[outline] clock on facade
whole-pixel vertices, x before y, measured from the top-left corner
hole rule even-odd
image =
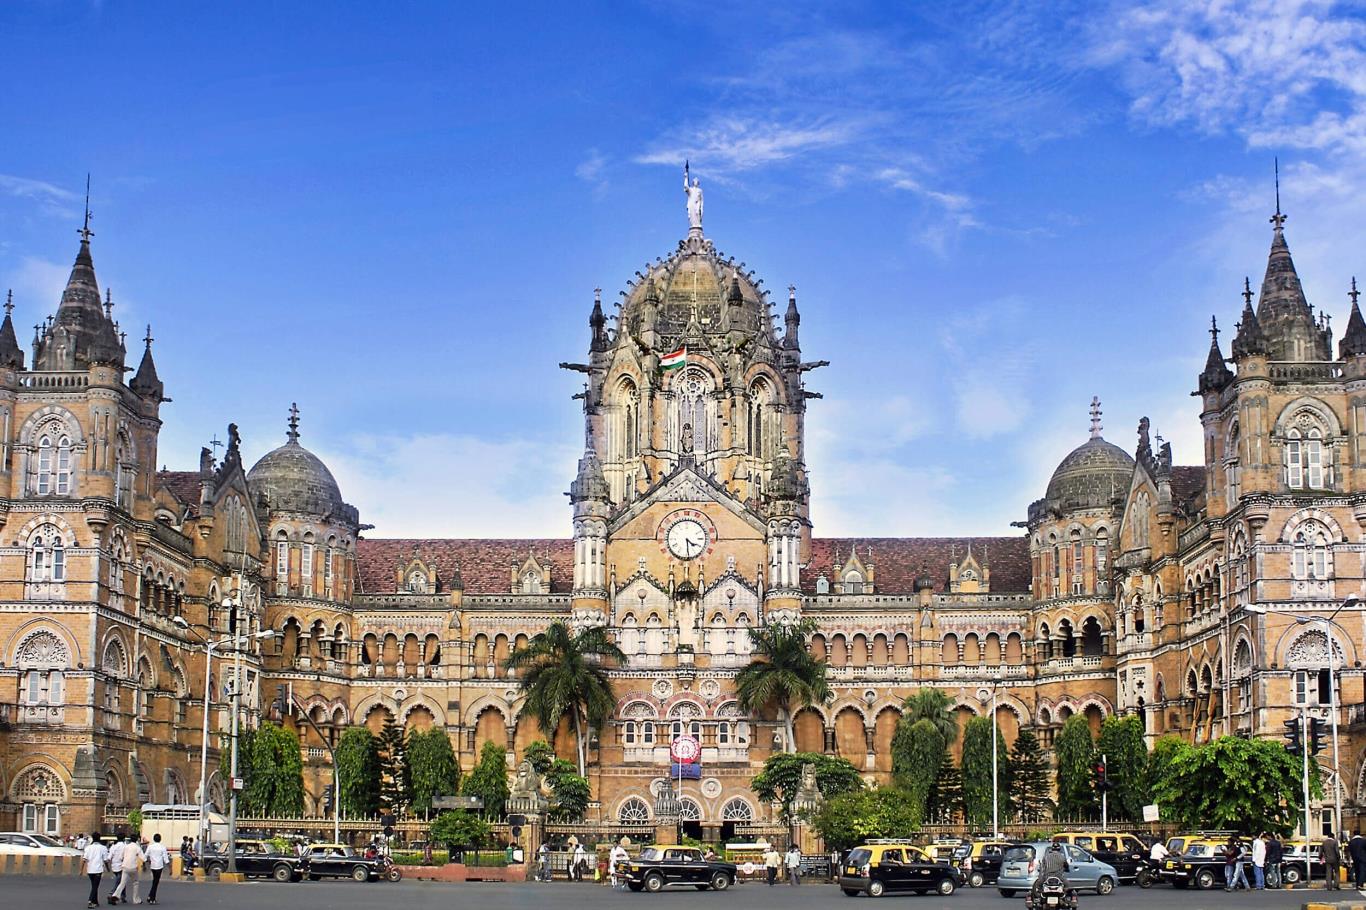
[[[706,549],[708,542],[707,531],[701,523],[692,519],[684,519],[674,523],[667,532],[667,545],[671,553],[679,559],[690,560],[700,556]]]

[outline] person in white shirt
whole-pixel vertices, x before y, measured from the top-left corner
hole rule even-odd
[[[117,894],[121,879],[123,864],[123,852],[126,845],[122,839],[115,839],[114,843],[108,847],[108,869],[113,874],[114,885],[108,898],[108,903],[115,906],[118,902]]]
[[[1265,890],[1265,872],[1267,845],[1264,837],[1260,835],[1253,840],[1251,853],[1254,870],[1254,889],[1259,890]]]
[[[798,845],[794,843],[790,847],[785,857],[785,864],[788,876],[789,884],[793,886],[800,886],[801,872],[800,866],[801,858],[801,853]]]
[[[139,872],[147,859],[133,835],[129,835],[121,853],[122,872],[119,884],[111,898],[115,902],[120,899],[130,900],[135,904],[141,904]]]
[[[625,877],[618,874],[618,865],[629,861],[629,853],[622,844],[618,843],[611,848],[609,860],[609,880],[612,888],[616,888],[625,882]]]
[[[160,833],[156,833],[153,838],[153,842],[146,850],[147,864],[152,876],[152,883],[148,898],[148,904],[156,904],[159,884],[164,870],[170,865],[170,854],[162,842]]]
[[[102,876],[108,865],[109,857],[108,850],[96,839],[92,838],[83,849],[82,867],[89,880],[90,886],[88,901],[88,908],[98,908],[99,888]]]
[[[576,844],[572,855],[573,871],[572,881],[582,881],[584,871],[587,865],[586,850],[581,842]]]
[[[90,843],[85,834],[82,833],[77,836],[73,845],[75,849],[84,852],[85,848]]]
[[[1159,864],[1169,856],[1169,851],[1161,840],[1155,840],[1150,851],[1150,860],[1155,864]]]

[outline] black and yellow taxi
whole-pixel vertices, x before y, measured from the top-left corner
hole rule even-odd
[[[737,869],[734,864],[718,860],[708,860],[699,848],[685,846],[656,844],[644,847],[636,857],[618,864],[617,873],[624,878],[629,889],[635,892],[645,891],[655,893],[670,887],[694,887],[700,890],[725,891],[735,882]]]
[[[1101,862],[1111,865],[1116,871],[1122,884],[1131,884],[1136,880],[1139,870],[1146,867],[1149,851],[1142,841],[1133,835],[1091,831],[1066,831],[1055,835],[1052,839],[1076,846],[1086,851]]]
[[[907,841],[882,840],[869,842],[850,851],[840,867],[839,883],[844,895],[852,897],[863,893],[870,897],[878,897],[887,892],[910,892],[925,894],[934,891],[942,895],[952,894],[963,882],[963,873],[947,861],[939,862],[923,849]]]
[[[280,882],[300,881],[307,864],[293,853],[280,850],[270,841],[251,839],[236,839],[235,864],[237,872],[249,877],[268,877]],[[215,876],[227,871],[229,866],[225,844],[203,856],[203,865],[206,875]]]
[[[974,888],[995,884],[1000,873],[1005,852],[1013,843],[1008,841],[997,839],[975,841],[968,846],[966,851],[957,862],[967,885]]]
[[[1168,840],[1167,847],[1169,854],[1163,862],[1159,871],[1159,879],[1182,889],[1193,886],[1202,890],[1208,890],[1223,881],[1224,851],[1227,837],[1201,834],[1182,834]]]

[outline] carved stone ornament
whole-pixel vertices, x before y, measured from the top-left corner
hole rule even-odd
[[[55,634],[45,631],[40,631],[30,635],[21,645],[16,655],[16,662],[22,668],[30,668],[53,667],[64,668],[69,666],[70,656],[66,645]]]

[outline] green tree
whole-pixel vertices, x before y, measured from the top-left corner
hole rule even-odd
[[[1145,785],[1154,802],[1159,805],[1161,819],[1165,821],[1174,817],[1174,806],[1162,803],[1160,784],[1168,778],[1171,765],[1177,758],[1193,747],[1178,735],[1169,734],[1158,738],[1149,756]]]
[[[378,738],[378,747],[380,762],[380,804],[382,809],[395,813],[402,811],[411,801],[406,754],[406,740],[403,729],[391,717],[387,717]]]
[[[585,775],[588,732],[600,730],[616,705],[606,665],[623,661],[624,655],[602,626],[591,627],[574,634],[564,622],[557,621],[512,653],[505,662],[505,668],[520,671],[519,683],[525,699],[525,706],[537,719],[541,729],[553,734],[563,717],[568,716],[575,736],[579,776]]]
[[[1091,730],[1087,718],[1083,715],[1075,714],[1067,719],[1054,742],[1057,773],[1057,811],[1060,818],[1066,821],[1090,820],[1098,814],[1098,804],[1093,771],[1095,754]]]
[[[410,788],[412,809],[425,815],[431,812],[434,799],[441,796],[450,796],[459,793],[460,774],[457,760],[448,736],[443,728],[434,727],[425,732],[416,730],[409,734],[406,746],[406,765]]]
[[[939,771],[947,756],[946,739],[933,720],[923,717],[908,723],[908,718],[903,716],[896,729],[891,746],[893,779],[910,801],[917,817],[933,820],[931,798]]]
[[[902,723],[910,725],[922,719],[931,722],[939,733],[947,747],[952,745],[958,738],[958,725],[953,713],[951,701],[945,693],[937,689],[925,687],[918,690],[906,698],[903,704]]]
[[[1012,815],[1022,824],[1037,824],[1045,820],[1055,807],[1050,795],[1051,791],[1046,760],[1037,737],[1031,727],[1025,727],[1020,730],[1011,753],[1011,773]]]
[[[263,722],[250,738],[251,755],[244,757],[239,751],[239,767],[250,765],[250,784],[244,783],[241,799],[243,813],[248,815],[281,816],[295,816],[303,814],[304,794],[302,775],[302,759],[298,737],[293,731],[269,722]]]
[[[588,780],[576,773],[574,763],[555,757],[545,773],[545,779],[552,792],[549,809],[549,814],[552,820],[562,822],[581,821],[591,799],[591,790]]]
[[[429,829],[430,840],[435,843],[458,847],[475,846],[481,843],[489,836],[490,828],[486,821],[478,815],[462,810],[441,812],[432,822]]]
[[[553,749],[545,739],[537,739],[527,745],[523,751],[523,759],[530,762],[533,768],[538,774],[545,775],[550,769],[557,757]]]
[[[961,773],[954,761],[951,753],[945,750],[942,755],[927,798],[925,818],[943,824],[954,824],[963,809],[963,793]]]
[[[882,787],[870,790],[855,790],[827,800],[811,818],[812,827],[822,838],[827,849],[845,850],[872,838],[907,837],[920,829],[920,821],[905,793],[892,787]]]
[[[800,787],[802,768],[808,764],[813,765],[818,788],[827,802],[838,796],[863,789],[863,782],[857,768],[845,759],[808,752],[797,753],[782,752],[771,754],[765,761],[764,768],[752,779],[751,788],[758,798],[765,802],[779,802],[781,806],[781,818],[786,825],[792,823],[791,804]]]
[[[807,644],[807,636],[816,626],[810,619],[794,623],[775,623],[770,625],[749,627],[752,659],[735,677],[736,694],[741,707],[750,714],[758,715],[773,707],[783,731],[783,751],[796,752],[794,717],[797,711],[827,698],[831,692],[826,677],[827,666],[824,660],[812,656]]]
[[[505,751],[492,741],[487,741],[482,747],[479,761],[464,783],[463,789],[464,795],[482,798],[484,806],[483,812],[485,818],[498,819],[502,817],[505,804],[509,795]]]
[[[1107,780],[1113,785],[1107,800],[1108,817],[1113,820],[1142,821],[1142,808],[1149,800],[1151,793],[1147,787],[1148,753],[1144,736],[1144,725],[1139,717],[1131,715],[1126,717],[1110,716],[1103,721],[1095,750],[1106,759]]]
[[[1283,833],[1290,831],[1303,813],[1301,757],[1287,753],[1281,743],[1270,739],[1246,739],[1227,735],[1205,745],[1174,750],[1154,793],[1159,804],[1173,815],[1163,819],[1189,828],[1212,827],[1249,833],[1271,830]],[[1316,772],[1311,780],[1311,795],[1319,797],[1323,791]],[[1311,762],[1311,770],[1317,772],[1317,764]]]
[[[343,732],[335,748],[338,777],[340,785],[340,814],[354,818],[368,818],[375,815],[378,809],[381,771],[378,741],[366,726],[353,726]]]
[[[993,724],[988,717],[972,717],[964,728],[962,754],[960,765],[962,796],[965,820],[970,828],[982,828],[992,823],[992,746]],[[1007,818],[1010,792],[1009,773],[1010,765],[1004,738],[997,728],[996,733],[997,757],[996,791],[998,812],[1001,819]]]

